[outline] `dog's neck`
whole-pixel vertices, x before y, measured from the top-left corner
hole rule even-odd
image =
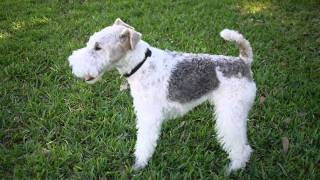
[[[145,57],[146,50],[151,48],[149,44],[141,40],[136,46],[134,50],[129,50],[125,56],[121,59],[117,65],[117,69],[121,75],[123,75],[127,73],[129,73],[142,61]]]

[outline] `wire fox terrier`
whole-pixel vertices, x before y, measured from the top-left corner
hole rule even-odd
[[[106,71],[117,69],[120,74],[125,76],[129,85],[136,115],[137,141],[135,147],[135,169],[140,169],[145,167],[155,151],[162,124],[165,120],[182,116],[195,107],[207,101],[214,106],[218,139],[222,147],[228,154],[230,161],[228,172],[244,167],[249,159],[252,150],[247,140],[246,130],[248,114],[255,98],[256,86],[252,76],[251,65],[253,58],[252,49],[249,42],[240,34],[236,31],[226,29],[219,33],[223,39],[234,42],[240,49],[240,57],[235,57],[219,55],[199,54],[184,53],[158,49],[141,40],[141,34],[118,18],[113,24],[92,35],[84,48],[74,51],[68,59],[74,75],[83,79],[88,83],[95,83]]]

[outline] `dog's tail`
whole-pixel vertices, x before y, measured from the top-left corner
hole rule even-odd
[[[246,40],[243,36],[243,35],[236,31],[227,29],[224,29],[224,30],[220,32],[220,36],[225,40],[235,42],[239,49],[240,49],[240,53],[239,57],[246,63],[250,65],[252,65],[251,64],[253,60],[253,54],[251,46],[248,40]]]

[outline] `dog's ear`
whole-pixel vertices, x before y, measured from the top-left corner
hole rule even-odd
[[[113,25],[121,25],[128,28],[133,29],[135,28],[131,26],[122,21],[120,18],[117,18],[114,23]]]
[[[123,30],[120,35],[120,42],[122,45],[123,46],[127,48],[132,50],[132,48],[133,50],[139,41],[140,41],[141,37],[141,33],[138,32],[133,29],[127,28]]]

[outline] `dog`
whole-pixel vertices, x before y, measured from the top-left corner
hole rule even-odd
[[[151,46],[141,39],[142,35],[131,26],[117,18],[113,24],[92,35],[84,48],[76,50],[67,58],[75,76],[82,79],[87,83],[92,84],[98,81],[104,73],[113,69],[117,69],[120,75],[125,77],[129,85],[136,116],[137,139],[135,147],[135,160],[134,169],[140,169],[145,167],[155,151],[161,128],[162,123],[166,120],[182,116],[197,106],[207,101],[213,106],[216,119],[216,129],[218,140],[222,147],[228,154],[230,161],[227,172],[244,168],[250,157],[252,149],[248,143],[246,130],[248,114],[254,102],[256,91],[256,87],[251,69],[253,54],[249,41],[236,31],[227,29],[220,32],[220,36],[227,41],[235,42],[241,52],[238,57],[219,55],[185,53],[159,49]]]

